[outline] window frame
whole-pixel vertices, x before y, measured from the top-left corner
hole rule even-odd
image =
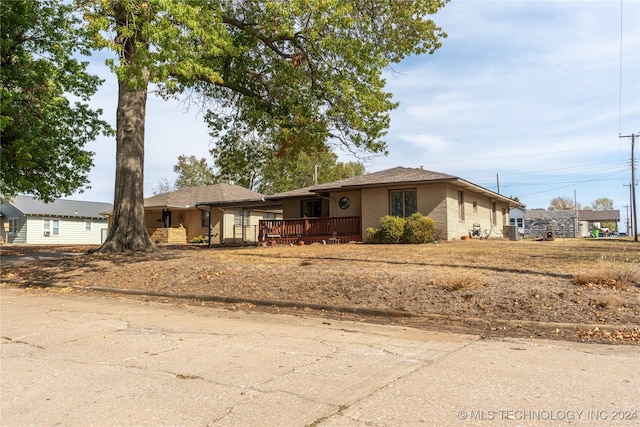
[[[313,218],[317,218],[322,217],[322,211],[323,207],[322,204],[322,200],[318,199],[305,199],[301,201],[300,207],[301,209],[301,217]]]
[[[405,218],[407,218],[418,211],[418,207],[417,188],[407,188],[405,189],[395,189],[389,190],[389,212],[390,216],[395,216]],[[396,208],[394,205],[394,193],[398,194],[399,193],[401,197],[401,212],[396,212]],[[407,206],[408,199],[406,195],[413,194],[413,200],[414,206]]]
[[[205,228],[208,227],[209,223],[210,215],[210,211],[202,210],[201,211],[201,228]]]
[[[20,225],[20,218],[18,217],[11,217],[13,218],[8,218],[9,226],[8,234],[11,235],[15,236],[19,233]]]
[[[243,225],[243,215],[244,217],[244,226],[247,227],[251,224],[249,224],[250,216],[250,210],[246,209],[244,211],[244,216],[243,214],[243,210],[241,209],[235,209],[234,212],[234,226],[237,227],[242,227]]]
[[[42,222],[42,233],[45,237],[45,232],[49,232],[48,236],[61,236],[61,221],[59,218],[55,218],[45,217]],[[44,225],[48,223],[48,228]],[[57,227],[53,226],[57,223]]]

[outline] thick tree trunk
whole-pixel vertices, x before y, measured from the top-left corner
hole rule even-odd
[[[107,240],[98,251],[107,252],[150,251],[156,247],[148,235],[145,222],[143,185],[144,185],[144,138],[147,92],[147,86],[130,88],[125,82],[119,80],[119,92],[117,112],[117,135],[116,168],[113,219]]]

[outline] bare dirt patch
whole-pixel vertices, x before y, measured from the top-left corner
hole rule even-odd
[[[120,255],[90,254],[2,267],[3,282],[25,286],[57,284],[51,291],[92,292],[93,287],[118,293],[125,290],[139,293],[138,298],[203,305],[224,305],[236,309],[282,311],[405,325],[425,328],[462,331],[493,336],[538,336],[587,342],[640,343],[640,246],[632,241],[612,240],[570,240],[549,242],[475,240],[423,245],[321,245],[286,247],[208,248],[200,246],[161,246],[155,253]],[[23,247],[4,246],[2,256],[27,253]],[[86,252],[87,247],[71,249],[65,246],[64,251]],[[173,298],[187,295],[187,300]],[[274,302],[264,306],[260,301]]]

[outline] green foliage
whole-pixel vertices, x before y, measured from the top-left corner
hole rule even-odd
[[[331,0],[243,1],[195,0],[77,0],[95,46],[116,51],[119,60],[108,62],[118,77],[119,91],[117,140],[116,185],[113,228],[104,247],[127,249],[144,246],[145,235],[142,202],[144,151],[143,136],[147,84],[151,81],[163,97],[175,96],[187,90],[193,96],[199,96],[208,112],[206,118],[215,141],[216,165],[223,164],[227,158],[238,162],[227,178],[252,189],[257,184],[263,164],[254,159],[286,158],[295,159],[302,153],[320,153],[338,145],[353,153],[376,154],[387,153],[383,138],[389,125],[389,112],[397,106],[384,87],[383,70],[408,56],[435,51],[445,35],[428,17],[443,7],[447,0],[359,1]],[[122,221],[135,227],[120,227]]]
[[[100,134],[111,134],[111,129],[107,123],[99,119],[102,111],[90,109],[87,103],[102,81],[87,72],[87,63],[77,59],[77,55],[88,55],[88,38],[70,4],[56,0],[34,1],[0,1],[1,54],[0,75],[1,88],[0,137],[1,144],[0,157],[1,168],[0,193],[7,196],[23,193],[32,194],[47,202],[87,187],[89,171],[93,165],[93,153],[83,147]]]
[[[177,189],[188,187],[205,186],[216,183],[216,178],[208,164],[205,158],[197,159],[194,155],[188,156],[182,155],[178,157],[178,163],[173,168],[174,172],[178,173],[178,177],[175,182],[174,187]]]
[[[379,228],[368,227],[367,231],[367,235],[369,243],[396,244],[403,243],[414,244],[427,243],[435,241],[436,235],[436,230],[435,223],[431,218],[425,217],[419,213],[415,213],[407,219],[400,217],[387,215],[381,218]]]
[[[613,200],[605,197],[603,197],[595,200],[592,205],[591,208],[596,211],[613,210]]]
[[[383,70],[410,55],[435,51],[445,35],[428,17],[444,5],[445,1],[427,0],[408,0],[400,2],[377,0],[367,2],[335,0],[292,0],[284,1],[241,2],[243,8],[238,11],[236,2],[223,3],[221,12],[232,46],[221,56],[210,59],[212,67],[220,71],[222,83],[201,91],[214,106],[206,117],[214,139],[216,164],[226,164],[229,157],[239,164],[233,171],[243,175],[248,182],[258,185],[256,169],[260,170],[258,159],[286,158],[295,160],[300,153],[319,153],[338,145],[357,155],[386,154],[386,143],[382,140],[389,125],[389,112],[397,106],[390,94],[384,90]],[[237,153],[225,157],[222,153]]]
[[[302,152],[293,158],[288,157],[280,157],[262,152],[259,144],[254,147],[243,143],[229,151],[218,151],[216,147],[211,149],[217,172],[212,169],[204,158],[198,159],[194,156],[180,156],[177,163],[174,167],[174,172],[178,173],[178,177],[172,186],[168,182],[160,183],[159,189],[171,189],[193,186],[209,185],[218,182],[228,182],[258,191],[265,194],[273,194],[313,185],[316,165],[318,170],[318,183],[328,182],[365,174],[364,164],[357,162],[337,162],[337,155],[327,150],[317,153],[310,154]]]
[[[294,158],[273,156],[266,160],[261,171],[261,177],[258,188],[259,192],[266,194],[273,194],[313,185],[316,168],[318,173],[317,180],[319,184],[364,174],[365,170],[364,165],[358,162],[337,162],[337,155],[328,151],[309,154],[301,152]]]
[[[406,219],[399,217],[386,215],[380,219],[380,227],[376,229],[369,228],[367,231],[369,239],[372,243],[395,244],[401,243],[404,233],[404,227],[406,223]]]
[[[413,243],[415,244],[433,242],[435,239],[435,223],[431,218],[425,217],[421,214],[416,212],[407,219],[404,228],[403,238],[402,239],[403,243]]]
[[[205,238],[201,235],[197,236],[196,236],[191,239],[191,243],[203,243],[205,242]]]

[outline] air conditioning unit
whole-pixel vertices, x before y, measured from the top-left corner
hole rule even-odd
[[[44,231],[43,235],[46,237],[49,237],[50,235],[50,231]]]

